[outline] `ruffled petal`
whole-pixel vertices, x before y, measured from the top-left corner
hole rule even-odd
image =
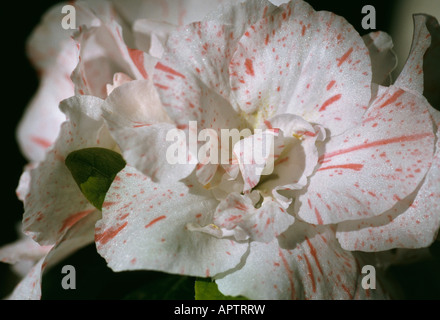
[[[296,220],[284,210],[282,206],[270,197],[264,199],[260,207],[256,208],[248,196],[243,196],[237,193],[230,193],[227,198],[220,203],[216,210],[214,218],[214,222],[218,227],[233,230],[238,227],[246,233],[252,241],[266,242],[270,242],[286,230]]]
[[[169,139],[168,133],[177,129],[168,116],[159,100],[156,90],[151,81],[143,80],[130,82],[115,89],[106,100],[103,115],[113,137],[118,144],[127,163],[133,166],[154,180],[167,181],[177,181],[189,175],[195,169],[195,162],[179,163],[173,163],[169,158],[168,150],[179,141]],[[188,159],[185,153],[184,160]]]
[[[333,136],[357,125],[370,102],[371,92],[371,65],[367,49],[361,37],[345,19],[328,12],[315,12],[311,6],[302,1],[291,1],[270,16],[262,19],[248,27],[238,45],[229,67],[231,86],[239,107],[248,114],[251,122],[261,122],[278,114],[290,113],[301,116],[307,121],[320,124],[329,129]]]
[[[93,95],[102,98],[107,98],[107,90],[106,85],[111,82],[115,73],[122,72],[134,79],[147,79],[156,61],[147,54],[139,50],[129,48],[124,41],[122,34],[122,27],[115,21],[111,21],[95,27],[83,28],[76,38],[76,40],[80,48],[78,64],[72,74],[72,79],[75,84],[75,93],[78,95]]]
[[[218,239],[204,232],[190,231],[188,226],[196,224],[202,226],[211,224],[213,215],[218,202],[192,178],[171,184],[156,184],[132,167],[128,166],[118,174],[108,192],[103,207],[103,219],[97,223],[95,239],[97,244],[98,252],[103,256],[114,271],[144,269],[196,276],[209,277],[233,268],[237,265],[248,247],[248,243],[238,243],[228,239]]]
[[[283,148],[282,153],[276,158],[275,167],[273,174],[273,178],[261,183],[260,189],[265,190],[273,190],[274,197],[279,197],[278,190],[298,190],[305,186],[308,182],[307,178],[313,173],[318,162],[318,149],[315,143],[325,140],[325,130],[318,125],[314,126],[298,116],[289,114],[279,115],[264,122],[266,127],[277,128],[283,132],[284,138],[283,144],[279,146]]]
[[[249,254],[243,267],[229,273],[224,277],[216,280],[220,291],[224,294],[235,296],[242,295],[251,299],[367,299],[378,299],[386,297],[379,286],[374,290],[369,289],[364,290],[361,285],[362,277],[360,261],[351,253],[342,249],[335,238],[334,231],[329,227],[316,227],[297,221],[281,236],[270,243],[252,242]]]
[[[436,19],[427,15],[426,15],[414,15],[414,30],[413,41],[408,59],[404,67],[394,85],[407,90],[412,90],[423,94],[424,88],[424,74],[423,76],[424,67],[423,62],[424,56],[431,44],[431,37],[430,32],[427,27],[428,22],[429,23]]]
[[[83,219],[75,223],[69,230],[46,255],[37,262],[26,276],[16,287],[12,293],[8,298],[10,300],[36,300],[41,299],[41,285],[43,272],[48,268],[58,263],[79,249],[93,242],[94,236],[94,226],[96,222],[100,217],[100,212],[96,210]]]
[[[260,131],[249,137],[243,139],[236,143],[233,150],[235,158],[238,160],[239,167],[244,181],[244,192],[248,192],[258,184],[262,175],[270,175],[273,173],[275,160],[279,157],[284,147],[284,140],[277,130],[269,129]]]
[[[24,206],[23,227],[24,231],[40,244],[54,244],[74,224],[94,211],[95,209],[87,200],[81,192],[64,161],[68,154],[73,151],[84,148],[93,147],[115,148],[115,143],[105,128],[103,121],[100,117],[100,108],[103,102],[100,98],[85,96],[83,97],[73,97],[63,101],[60,107],[69,119],[62,125],[59,138],[44,160],[34,169],[30,172],[31,180],[28,192],[24,200]]]
[[[434,141],[433,125],[428,109],[429,105],[423,97],[414,95],[394,86],[383,90],[365,115],[361,126],[353,129],[342,135],[332,138],[325,146],[325,152],[320,158],[321,166],[311,178],[307,190],[301,194],[295,204],[295,210],[303,220],[313,224],[327,224],[376,216],[390,209],[399,201],[410,195],[418,186],[425,176],[433,159]]]
[[[210,104],[202,103],[200,96],[208,91],[212,91],[229,101],[231,89],[229,82],[229,74],[228,65],[236,48],[237,42],[243,34],[247,25],[267,15],[275,8],[270,2],[263,0],[258,0],[232,5],[228,4],[213,12],[201,22],[196,22],[181,28],[171,34],[166,46],[163,60],[157,65],[154,80],[164,105],[169,111],[170,116],[181,125],[188,125],[188,119],[195,120],[201,117],[202,109],[209,108]],[[222,104],[216,108],[223,111],[224,115],[228,112]],[[216,96],[217,104],[220,104],[221,98]],[[227,108],[232,109],[229,105]]]
[[[440,225],[440,154],[438,151],[435,157],[423,183],[416,191],[406,198],[400,201],[390,210],[377,217],[365,220],[343,222],[338,224],[337,231],[337,236],[340,243],[345,250],[370,251],[383,251],[395,248],[423,248],[427,247],[435,241]],[[440,142],[437,142],[437,151],[440,150]]]
[[[362,37],[369,51],[372,67],[372,82],[376,84],[383,85],[390,85],[392,82],[391,75],[392,71],[396,68],[397,64],[397,58],[396,54],[392,50],[394,45],[391,37],[385,32],[378,31],[376,32],[372,32]]]

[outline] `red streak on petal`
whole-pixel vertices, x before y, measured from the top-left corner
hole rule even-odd
[[[246,70],[246,74],[251,75],[249,76],[253,76],[255,75],[253,65],[253,63],[251,59],[246,59],[245,64]]]
[[[327,89],[326,87],[327,91],[328,91],[333,87],[336,82],[337,81],[333,80],[327,85]]]
[[[304,254],[305,262],[306,260],[308,270],[308,274],[312,282],[312,289],[315,294],[316,292],[316,286],[315,279],[313,273],[313,269],[312,271],[311,265],[308,258],[306,254]]]
[[[102,205],[103,208],[107,208],[114,205],[118,203],[119,202],[114,202],[106,201],[108,202],[104,202]]]
[[[285,257],[281,249],[279,249],[279,255],[281,258],[289,280],[291,291],[291,297],[293,301],[295,298],[295,292],[293,276],[293,272],[290,268],[288,262]]]
[[[306,28],[306,27],[304,24],[302,27],[302,32],[301,33],[303,37],[305,36]]]
[[[320,111],[325,111],[328,106],[339,100],[343,96],[340,94],[338,94],[334,96],[325,101],[319,110]]]
[[[148,79],[148,75],[144,67],[144,55],[143,51],[135,49],[132,49],[128,48],[128,51],[131,59],[141,74],[144,79]]]
[[[146,225],[145,224],[145,228],[151,227],[151,226],[157,222],[166,218],[166,217],[164,214],[163,216],[159,216],[159,217],[154,219],[149,223]]]
[[[315,208],[315,217],[316,215],[318,225],[323,225],[323,221],[321,216],[317,208]]]
[[[117,235],[121,230],[125,228],[128,223],[129,222],[125,222],[125,223],[116,228],[110,228],[104,231],[103,233],[99,234],[95,234],[95,242],[98,242],[103,245],[107,243]]]
[[[321,274],[322,276],[323,274],[323,272],[318,259],[317,256],[317,252],[315,247],[313,246],[308,238],[309,237],[305,237],[308,245],[310,249],[310,252],[316,263]]]
[[[346,164],[344,165],[337,165],[325,167],[318,169],[318,171],[321,171],[333,169],[349,169],[357,171],[359,171],[365,166],[361,164]]]
[[[353,51],[353,50],[352,46],[341,58],[335,60],[339,61],[337,66],[339,67],[346,61]]]
[[[396,92],[380,106],[379,105],[379,109],[381,109],[390,104],[394,103],[401,95],[405,93],[405,91],[401,89],[400,89]]]
[[[248,207],[244,204],[237,201],[235,203],[235,208],[242,211],[247,211],[248,209]]]
[[[342,289],[348,294],[350,300],[354,299],[353,298],[353,297],[349,289],[343,284],[341,284]]]
[[[419,134],[411,135],[407,136],[403,136],[387,139],[380,140],[352,147],[346,149],[338,150],[333,152],[327,153],[320,157],[319,161],[322,163],[322,161],[333,157],[359,150],[386,145],[394,143],[399,143],[419,140],[428,137],[433,136],[433,133],[423,133]]]
[[[273,129],[272,124],[271,125],[270,121],[266,120],[264,120],[264,124],[266,125],[268,129]]]
[[[34,136],[30,137],[31,141],[46,149],[50,147],[53,144],[47,140],[46,139]]]
[[[168,90],[169,88],[170,87],[161,84],[155,83],[154,84],[155,86],[159,88],[164,90]]]
[[[169,67],[164,65],[160,62],[159,61],[155,67],[157,69],[171,74],[182,78],[185,79],[186,77],[184,75]]]
[[[68,217],[63,221],[63,225],[62,226],[59,230],[59,234],[60,233],[66,229],[71,227],[75,224],[80,220],[92,212],[96,210],[94,209],[91,209],[79,212],[78,212]]]

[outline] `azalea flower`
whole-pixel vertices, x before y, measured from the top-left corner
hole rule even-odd
[[[393,84],[389,77],[396,64],[390,37],[381,31],[361,37],[345,19],[328,12],[317,12],[303,0],[295,0],[279,6],[265,0],[224,3],[212,12],[218,1],[204,2],[203,16],[195,14],[197,1],[181,1],[178,6],[158,6],[156,1],[139,1],[93,1],[89,6],[79,1],[75,5],[82,14],[81,30],[65,46],[75,61],[66,70],[53,66],[54,78],[72,73],[73,92],[55,87],[41,88],[52,96],[51,108],[63,98],[74,95],[60,103],[62,126],[59,120],[48,135],[35,140],[31,126],[23,137],[32,163],[23,175],[17,192],[25,205],[23,228],[27,235],[49,249],[36,258],[37,262],[13,293],[11,298],[40,298],[41,275],[44,269],[81,247],[95,241],[99,252],[113,270],[152,270],[214,279],[223,294],[258,299],[359,299],[389,297],[380,283],[375,290],[361,288],[362,266],[373,263],[370,256],[359,252],[387,252],[393,248],[425,248],[436,239],[440,221],[437,209],[439,197],[438,113],[429,103],[423,70],[439,60],[433,49],[438,42],[440,31],[435,19],[424,15],[416,15],[414,43],[405,68]],[[72,152],[91,147],[99,147],[122,154],[127,164],[115,177],[100,209],[95,207],[79,189],[64,161]],[[188,164],[170,164],[165,155],[173,142],[166,140],[167,131],[179,129],[187,136],[191,133],[190,121],[196,121],[200,130],[210,129],[220,137],[222,129],[250,130],[251,134],[220,150],[228,159],[227,163],[203,163],[196,154],[188,152]],[[270,137],[272,152],[265,154],[263,165],[253,157],[257,141]],[[0,256],[10,261],[9,251],[0,251]],[[43,140],[47,150],[37,149]],[[45,118],[43,112],[33,128]],[[385,265],[396,257],[386,256]],[[42,108],[39,102],[33,108]]]
[[[114,271],[144,269],[214,278],[222,294],[259,299],[315,298],[322,299],[376,298],[387,296],[382,290],[363,290],[360,284],[362,261],[356,251],[376,252],[396,248],[424,248],[434,241],[439,227],[438,204],[438,114],[423,97],[423,54],[431,44],[431,33],[439,31],[426,26],[435,19],[422,15],[416,16],[415,42],[405,69],[393,85],[385,86],[395,65],[391,38],[379,31],[363,38],[342,18],[327,12],[316,12],[304,1],[292,1],[278,8],[265,1],[248,1],[242,4],[224,7],[200,22],[187,25],[170,34],[161,60],[156,64],[152,81],[159,96],[135,106],[137,87],[135,82],[121,86],[112,93],[104,106],[104,117],[127,162],[127,167],[119,173],[107,194],[101,220],[97,224],[97,249]],[[201,128],[209,128],[219,133],[222,128],[251,129],[263,128],[274,131],[274,174],[265,177],[237,151],[252,148],[256,135],[244,138],[231,148],[231,163],[226,165],[198,164],[194,174],[184,178],[190,170],[173,168],[162,156],[168,146],[163,133],[175,127],[187,130],[189,121],[196,121]],[[142,125],[134,121],[141,118]]]

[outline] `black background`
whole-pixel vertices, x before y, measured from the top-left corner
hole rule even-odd
[[[37,89],[38,83],[37,75],[27,59],[25,48],[25,41],[44,13],[48,8],[59,1],[38,0],[40,1],[10,1],[7,5],[2,1],[0,28],[1,45],[0,76],[2,83],[0,94],[1,111],[1,124],[0,157],[2,158],[0,170],[1,177],[0,240],[0,246],[15,240],[17,236],[16,225],[21,219],[23,208],[22,203],[16,198],[15,191],[20,176],[26,161],[20,153],[15,137],[16,127],[26,106]],[[355,0],[351,1],[331,0],[310,0],[309,3],[317,10],[329,10],[345,17],[362,35],[368,32],[361,28],[361,22],[363,15],[360,11],[365,4],[373,5],[376,9],[377,17],[377,29],[389,32],[392,10],[399,0]],[[440,298],[439,294],[433,284],[433,278],[438,279],[439,263],[433,265],[425,264],[417,265],[415,270],[400,269],[394,272],[394,276],[402,282],[408,298]],[[8,266],[0,263],[0,299],[12,290],[15,279],[12,273],[8,271]],[[85,252],[89,263],[104,264],[100,257],[93,256],[93,250],[87,248]],[[106,296],[101,296],[79,295],[84,298],[106,298]],[[117,277],[108,272],[104,272],[108,278]],[[136,282],[136,274],[132,274],[130,281]],[[406,272],[412,272],[413,276],[408,280]],[[121,285],[121,280],[117,280],[115,286]],[[109,294],[108,298],[119,298]],[[56,294],[50,297],[56,299]],[[114,286],[112,290],[117,290]]]

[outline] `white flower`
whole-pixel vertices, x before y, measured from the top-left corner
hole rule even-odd
[[[128,164],[119,174],[107,195],[102,218],[98,223],[97,248],[114,270],[146,269],[215,278],[222,294],[260,299],[319,298],[355,298],[382,297],[383,291],[363,290],[360,283],[362,261],[354,251],[379,251],[394,248],[425,248],[436,238],[440,217],[435,209],[439,200],[438,155],[436,140],[438,114],[423,97],[423,54],[430,45],[431,36],[426,26],[428,16],[417,16],[415,43],[406,67],[395,83],[388,87],[383,86],[395,65],[390,37],[380,32],[361,37],[344,19],[328,12],[316,12],[304,1],[292,1],[278,8],[265,1],[248,1],[239,5],[223,7],[202,21],[187,25],[170,34],[162,58],[156,65],[152,80],[159,94],[135,107],[136,94],[144,94],[135,82],[120,87],[106,101],[104,117]],[[189,121],[197,121],[200,128],[223,129],[263,128],[276,130],[279,134],[275,139],[275,168],[273,174],[263,178],[237,151],[233,154],[229,165],[199,164],[195,173],[182,180],[190,170],[174,168],[164,161],[165,132],[171,128],[187,130]],[[237,142],[243,150],[252,149],[254,135]],[[143,125],[136,124],[140,111]]]
[[[424,97],[424,54],[438,43],[439,30],[433,17],[416,15],[414,44],[405,68],[397,80],[388,86],[395,61],[389,36],[379,31],[362,38],[345,19],[328,12],[317,12],[302,0],[294,0],[279,7],[265,0],[225,3],[199,21],[202,16],[192,17],[193,8],[199,1],[179,1],[178,11],[171,11],[167,0],[161,9],[147,11],[155,1],[97,2],[89,7],[79,4],[88,19],[75,39],[79,45],[78,62],[72,75],[76,96],[63,101],[59,108],[68,117],[61,127],[58,138],[42,160],[40,149],[32,160],[40,162],[27,172],[19,189],[25,205],[24,231],[42,245],[55,245],[51,252],[39,262],[20,286],[14,297],[22,297],[41,277],[41,271],[52,256],[65,255],[95,239],[98,251],[113,270],[153,270],[215,279],[221,292],[226,295],[242,295],[252,299],[328,299],[379,298],[387,296],[380,286],[375,290],[364,290],[361,285],[361,268],[365,262],[357,251],[383,251],[395,248],[419,248],[428,246],[435,239],[440,222],[437,210],[440,196],[438,125],[440,117]],[[128,164],[116,177],[107,193],[101,212],[88,202],[77,186],[64,161],[71,152],[88,147],[101,147],[121,153]],[[177,128],[190,135],[190,121],[197,121],[199,129],[211,129],[221,137],[221,129],[250,129],[252,134],[219,151],[228,155],[228,163],[194,163],[195,154],[190,152],[187,164],[170,164],[165,157],[172,142],[166,140],[166,133]],[[253,156],[256,142],[270,136],[273,150],[260,164]],[[157,12],[162,22],[141,19],[154,17]],[[217,2],[206,2],[206,13]],[[437,64],[435,53],[429,61]],[[40,295],[37,288],[32,297]]]

